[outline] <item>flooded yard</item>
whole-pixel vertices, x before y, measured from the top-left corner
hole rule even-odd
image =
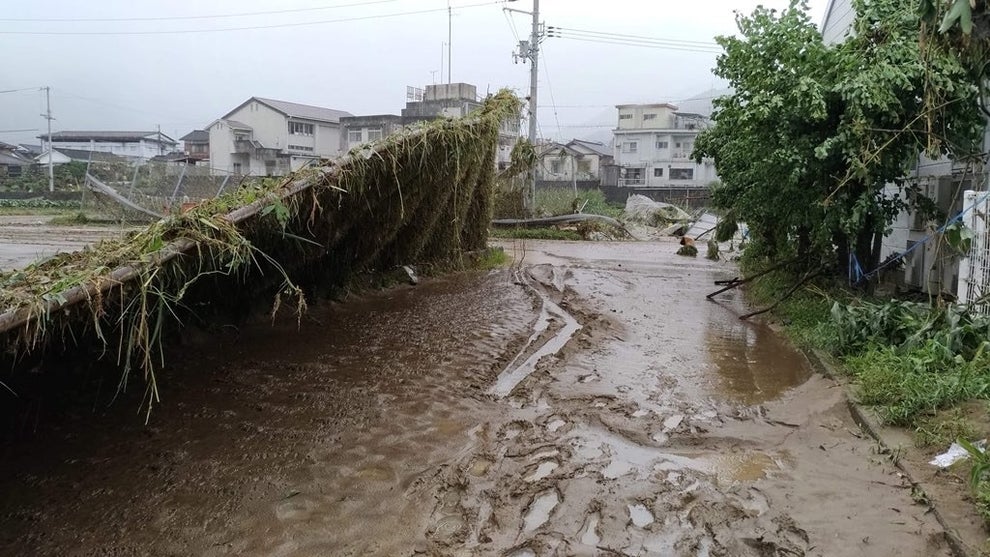
[[[223,330],[178,349],[159,379],[163,400],[145,427],[131,396],[52,417],[39,397],[15,424],[0,467],[0,553],[12,555],[431,555],[939,556],[951,554],[935,519],[912,501],[911,488],[849,416],[843,389],[813,372],[802,354],[764,325],[737,320],[748,309],[740,291],[706,302],[713,281],[734,275],[728,264],[674,256],[676,243],[505,242],[515,268],[430,280],[312,309],[298,328],[292,319]]]

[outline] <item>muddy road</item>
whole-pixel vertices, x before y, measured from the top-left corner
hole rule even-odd
[[[79,250],[96,243],[103,239],[122,237],[127,231],[115,225],[97,226],[57,226],[47,223],[53,217],[45,215],[32,216],[24,215],[0,215],[0,271],[22,268],[33,262],[62,252]]]
[[[161,377],[163,403],[144,427],[129,397],[51,416],[41,395],[22,420],[8,425],[20,438],[6,446],[0,477],[0,553],[11,555],[432,555],[939,556],[950,555],[936,520],[912,500],[910,486],[851,420],[842,388],[812,373],[804,357],[765,326],[736,319],[747,308],[738,292],[716,304],[703,300],[713,281],[733,275],[727,264],[675,257],[676,243],[545,243],[506,242],[518,268],[428,281],[312,310],[298,330],[293,320],[224,331],[182,349]]]

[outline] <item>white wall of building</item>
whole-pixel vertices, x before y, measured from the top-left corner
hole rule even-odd
[[[856,15],[854,8],[852,4],[852,0],[831,0],[827,8],[824,20],[821,28],[823,39],[826,44],[834,44],[842,42],[849,34]]]
[[[214,123],[210,130],[210,153],[211,167],[222,172],[236,172],[235,163],[241,163],[240,172],[255,175],[267,175],[272,171],[271,162],[277,160],[276,174],[281,174],[289,170],[298,170],[315,157],[334,157],[339,154],[340,138],[339,124],[305,119],[291,118],[261,102],[251,101],[228,115],[225,119],[241,123],[251,128],[250,138],[259,143],[265,148],[278,151],[279,157],[267,150],[262,154],[235,154],[234,132],[224,120]],[[290,133],[290,122],[312,126],[312,132]]]
[[[696,163],[690,158],[698,132],[697,130],[636,130],[626,131],[616,130],[615,135],[615,160],[617,165],[625,169],[625,176],[620,175],[620,185],[650,187],[705,187],[717,179],[714,165],[710,162]]]
[[[54,141],[54,149],[67,149],[100,152],[110,153],[118,156],[130,158],[150,158],[162,154],[167,154],[176,148],[166,145],[160,147],[159,143],[146,140],[123,142],[59,141]]]

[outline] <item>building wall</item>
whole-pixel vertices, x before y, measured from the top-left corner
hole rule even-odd
[[[210,167],[221,173],[230,173],[234,172],[233,162],[235,162],[233,156],[234,151],[233,134],[226,122],[222,120],[217,120],[208,130],[210,137],[210,154],[209,158],[210,162]],[[243,174],[248,169],[242,169]]]
[[[620,176],[619,185],[646,187],[705,187],[717,178],[714,165],[709,162],[695,163],[690,157],[698,132],[694,130],[671,130],[635,131],[625,132],[617,130],[615,134],[615,160],[617,165],[625,169],[626,177]],[[690,171],[690,178],[682,178],[684,171]],[[638,179],[632,178],[638,173],[642,177]],[[632,143],[636,144],[634,153]]]
[[[852,4],[852,0],[831,0],[828,7],[821,29],[823,38],[826,44],[835,44],[843,41],[849,34],[856,15]]]
[[[333,123],[294,118],[292,119],[260,102],[252,101],[229,115],[227,119],[240,122],[252,128],[251,138],[261,143],[266,149],[248,156],[234,156],[235,149],[233,133],[229,126],[221,120],[210,128],[210,153],[211,167],[223,172],[234,172],[234,162],[241,162],[241,172],[253,175],[267,175],[271,169],[271,163],[275,162],[276,173],[280,175],[302,167],[312,159],[322,157],[336,157],[340,151],[339,125]],[[313,125],[312,135],[289,133],[289,122],[298,122]]]
[[[619,105],[618,110],[619,116],[618,129],[622,130],[633,129],[666,128],[673,128],[675,124],[674,119],[674,110],[671,106],[653,105]]]
[[[145,140],[130,142],[100,142],[78,141],[59,141],[57,139],[53,142],[55,151],[61,148],[69,149],[111,153],[122,157],[133,158],[148,158],[173,151],[176,147],[167,145],[160,147],[159,143]]]

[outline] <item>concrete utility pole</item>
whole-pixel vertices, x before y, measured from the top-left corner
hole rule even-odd
[[[42,115],[47,121],[48,149],[49,158],[48,159],[48,167],[49,189],[50,192],[54,192],[53,156],[53,144],[52,137],[51,122],[54,118],[52,117],[50,101],[50,87],[44,87],[46,94],[46,113]]]
[[[539,0],[533,0],[533,12],[528,12],[506,8],[508,10],[532,15],[532,25],[531,36],[528,44],[524,41],[520,43],[518,53],[514,54],[514,58],[531,61],[530,76],[529,119],[529,132],[528,139],[535,148],[537,140],[537,131],[538,87],[539,51],[542,35],[539,14]],[[531,172],[530,198],[531,208],[535,208],[536,184],[536,172],[535,167]]]
[[[452,9],[449,0],[448,1],[448,75],[447,83],[448,85],[448,95],[449,93],[449,87],[452,81],[451,74],[452,76]]]

